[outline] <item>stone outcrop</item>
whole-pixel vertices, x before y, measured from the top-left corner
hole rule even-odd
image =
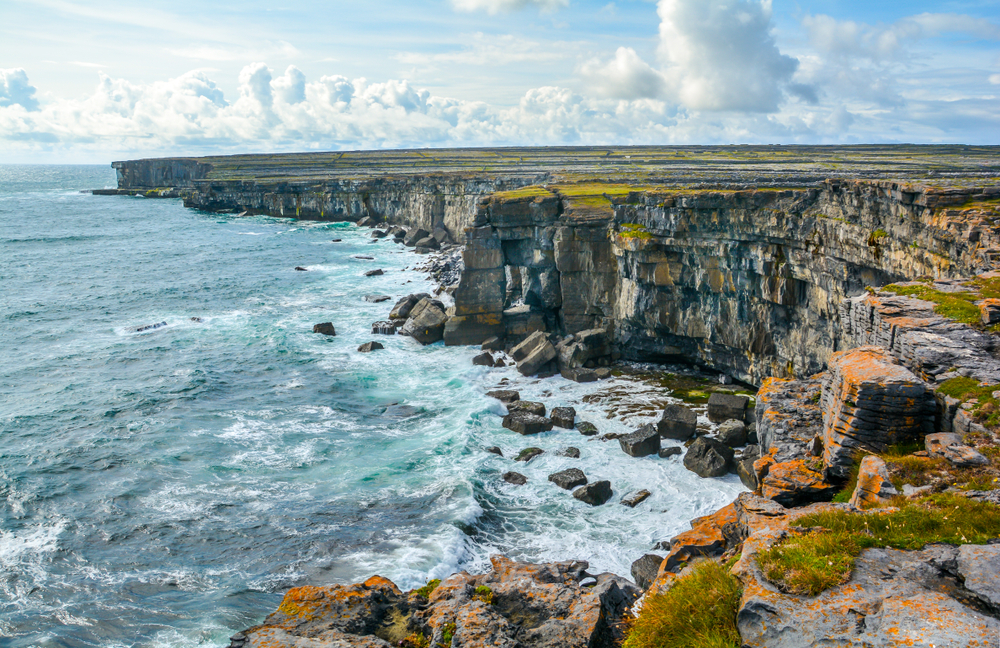
[[[869,455],[862,460],[859,469],[857,484],[849,502],[855,508],[864,509],[887,504],[890,498],[899,494],[897,490],[890,481],[890,477],[884,460],[874,455]]]
[[[448,319],[441,302],[428,298],[422,298],[411,310],[405,325],[399,330],[399,334],[410,336],[425,346],[442,340],[446,323]]]
[[[697,415],[688,408],[678,404],[670,404],[665,407],[657,424],[657,430],[662,438],[684,441],[695,435],[697,426]]]
[[[941,457],[957,467],[974,467],[987,465],[991,462],[979,452],[964,443],[959,435],[951,433],[928,434],[925,439],[926,450],[932,457]]]
[[[699,437],[688,449],[683,460],[685,467],[702,477],[718,477],[727,474],[731,469],[734,456],[733,449],[713,439],[706,437]]]

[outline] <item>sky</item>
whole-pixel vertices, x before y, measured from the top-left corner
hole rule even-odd
[[[71,0],[0,0],[0,163],[98,163],[138,157],[289,151],[518,145],[959,143],[1000,145],[1000,0],[909,1],[795,0],[422,0],[264,2],[260,0],[146,0],[137,4]]]

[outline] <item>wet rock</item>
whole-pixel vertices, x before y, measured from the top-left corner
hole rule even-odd
[[[733,449],[713,439],[701,437],[694,441],[688,449],[683,460],[685,467],[702,477],[718,477],[729,473],[734,454]]]
[[[486,393],[486,396],[497,399],[504,403],[509,403],[520,400],[519,392],[512,390],[494,390]]]
[[[562,377],[577,383],[583,383],[594,382],[599,379],[595,370],[583,368],[576,368],[574,369],[562,369],[560,373]]]
[[[630,508],[633,508],[651,496],[650,490],[640,490],[626,496],[621,500],[621,504]]]
[[[534,458],[544,453],[544,450],[536,447],[530,447],[522,450],[515,459],[515,461],[522,462],[530,462]]]
[[[787,507],[799,506],[813,502],[829,501],[839,490],[839,485],[826,480],[818,461],[795,460],[772,465],[761,481],[761,491],[763,496]]]
[[[503,427],[523,435],[530,435],[552,430],[552,424],[550,419],[532,414],[524,411],[513,411],[503,418]]]
[[[548,480],[563,489],[567,490],[571,490],[577,487],[585,485],[588,481],[584,473],[580,469],[572,468],[548,475]]]
[[[689,409],[681,405],[671,404],[666,406],[656,426],[661,438],[685,441],[695,435],[697,424],[697,415]]]
[[[537,416],[544,417],[546,413],[546,408],[543,403],[519,400],[515,400],[507,403],[508,412],[513,412],[517,411],[526,412]]]
[[[554,426],[566,429],[573,429],[576,415],[575,409],[571,407],[555,407],[551,412],[550,417],[552,420]]]
[[[886,465],[883,459],[874,455],[868,455],[863,459],[859,468],[857,485],[849,502],[851,506],[861,509],[888,504],[889,498],[900,494],[891,483]]]
[[[379,222],[371,217],[367,216],[362,218],[357,221],[357,225],[360,227],[373,227]]]
[[[342,242],[342,239],[331,239],[331,242],[337,243]]]
[[[308,271],[307,268],[299,266],[297,266],[296,268],[295,266],[295,271],[299,271],[304,272]]]
[[[385,274],[382,269],[376,269],[365,272],[364,275],[366,277],[381,276]]]
[[[421,228],[413,228],[408,231],[403,239],[403,244],[409,247],[416,247],[417,242],[430,236],[430,233]]]
[[[692,529],[674,536],[669,543],[669,552],[660,567],[662,572],[676,572],[695,557],[709,557],[721,555],[726,549],[738,544],[738,522],[739,514],[735,502],[709,515],[697,518],[691,521]]]
[[[412,310],[421,300],[431,298],[431,295],[424,293],[408,295],[399,300],[392,310],[389,316],[390,319],[405,319],[409,317]]]
[[[391,321],[380,321],[372,323],[372,333],[382,335],[396,335],[396,325]]]
[[[736,472],[744,485],[752,491],[756,491],[760,486],[756,471],[754,469],[754,464],[759,457],[759,447],[755,445],[749,445],[744,450],[743,454],[736,463]]]
[[[353,258],[361,260],[374,260],[374,257],[370,256],[362,255],[355,255],[351,258]]]
[[[662,448],[657,455],[661,458],[669,458],[669,457],[681,455],[683,451],[680,447],[672,446],[673,447]]]
[[[432,236],[427,236],[420,240],[415,243],[415,247],[419,250],[436,250],[440,249],[440,245],[438,241]]]
[[[499,351],[503,349],[503,343],[498,337],[494,336],[486,340],[482,343],[481,348],[484,351]]]
[[[493,446],[486,448],[486,452],[502,457],[504,456],[500,447]]]
[[[158,323],[149,325],[145,325],[133,328],[133,332],[139,333],[157,329],[162,328],[167,326],[167,322],[165,321]],[[315,329],[314,327],[314,332],[316,332]]]
[[[489,352],[485,352],[478,355],[473,358],[472,364],[476,366],[495,367],[495,362],[493,356]]]
[[[380,342],[371,341],[363,344],[358,347],[358,351],[363,353],[367,353],[378,350],[382,350],[385,348]]]
[[[577,333],[560,342],[557,349],[557,353],[560,370],[581,368],[597,359],[610,356],[612,351],[610,340],[605,329],[589,329]]]
[[[928,434],[925,438],[925,447],[930,456],[943,458],[957,467],[973,467],[986,465],[990,463],[988,459],[970,446],[964,444],[960,436],[952,433],[938,433],[936,434]]]
[[[503,474],[502,479],[507,483],[515,485],[524,485],[528,482],[527,477],[522,474],[512,471],[510,471]]]
[[[336,332],[332,322],[327,322],[314,325],[313,332],[328,336],[336,336]]]
[[[610,482],[606,480],[596,482],[580,487],[573,491],[573,497],[577,499],[593,506],[599,506],[604,504],[612,497],[613,493]]]
[[[733,419],[723,423],[719,426],[716,438],[721,442],[728,446],[735,448],[745,446],[747,442],[746,433],[746,425],[740,420]]]
[[[660,565],[663,561],[663,557],[653,554],[646,554],[632,563],[630,571],[633,579],[640,589],[646,590],[655,579],[659,570]]]
[[[379,239],[384,238],[388,235],[389,231],[387,230],[382,230],[376,229],[371,232],[371,237],[374,239]]]
[[[709,398],[708,405],[707,415],[710,421],[714,423],[720,423],[731,419],[744,420],[749,402],[749,398],[744,395],[737,395],[718,392],[713,392]]]
[[[582,435],[587,436],[596,436],[599,432],[595,425],[589,422],[581,421],[576,424],[576,428]]]
[[[412,337],[423,345],[428,345],[443,339],[444,328],[447,318],[440,301],[423,298],[410,311],[409,318],[400,331],[400,334]]]
[[[561,454],[564,456],[577,459],[580,458],[581,454],[579,449],[575,447],[567,447]]]
[[[372,303],[381,303],[386,301],[390,301],[391,297],[387,295],[364,295],[364,301]]]
[[[627,454],[634,457],[642,457],[659,453],[660,447],[660,437],[657,429],[650,424],[647,424],[630,434],[623,436],[618,439],[622,450]]]
[[[593,371],[598,381],[599,380],[604,380],[610,378],[613,374],[611,369],[607,367],[601,367]]]
[[[517,363],[518,370],[522,375],[529,376],[537,374],[544,366],[556,357],[556,351],[544,333],[536,332],[512,350],[511,355]]]
[[[747,424],[746,433],[747,431],[747,443],[754,445],[759,445],[759,438],[757,432],[757,426],[756,421],[752,421]]]

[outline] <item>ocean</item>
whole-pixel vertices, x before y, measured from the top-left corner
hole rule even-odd
[[[489,369],[471,365],[478,347],[421,346],[408,337],[371,335],[371,323],[385,318],[398,297],[436,288],[415,266],[427,259],[385,240],[372,244],[369,231],[351,224],[212,214],[185,209],[179,200],[93,196],[81,190],[115,186],[113,169],[97,166],[0,166],[0,645],[13,647],[225,646],[233,632],[260,622],[293,585],[351,583],[379,573],[407,589],[460,570],[484,571],[493,552],[528,561],[587,559],[592,570],[628,575],[631,562],[745,490],[735,476],[704,481],[685,469],[679,459],[632,458],[610,443],[561,429],[526,439],[501,427],[502,404],[484,395],[493,388],[518,389],[524,399],[574,408],[603,432],[627,432],[655,418],[656,408],[673,399],[658,382],[627,374],[593,384],[521,377],[513,368]],[[571,467],[612,483],[616,496],[605,506],[590,507],[546,481],[548,474]],[[633,510],[617,503],[623,495],[645,487],[654,495]],[[526,465],[511,458],[528,445],[547,451]],[[500,480],[506,470],[522,471],[530,481],[520,488]],[[312,334],[313,323],[333,321],[337,337]],[[386,349],[363,355],[356,347],[375,339]],[[581,449],[579,460],[560,454],[568,445]],[[364,301],[370,293],[391,296],[384,304]],[[499,445],[506,459],[485,451]],[[385,275],[364,277],[378,267]]]

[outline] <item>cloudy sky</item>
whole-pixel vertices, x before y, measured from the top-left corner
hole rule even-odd
[[[834,143],[891,142],[1000,144],[1000,0],[908,1],[876,0],[405,0],[265,2],[261,0],[145,0],[141,3],[76,0],[0,0],[0,162],[96,162],[140,156],[404,147],[594,144]]]

